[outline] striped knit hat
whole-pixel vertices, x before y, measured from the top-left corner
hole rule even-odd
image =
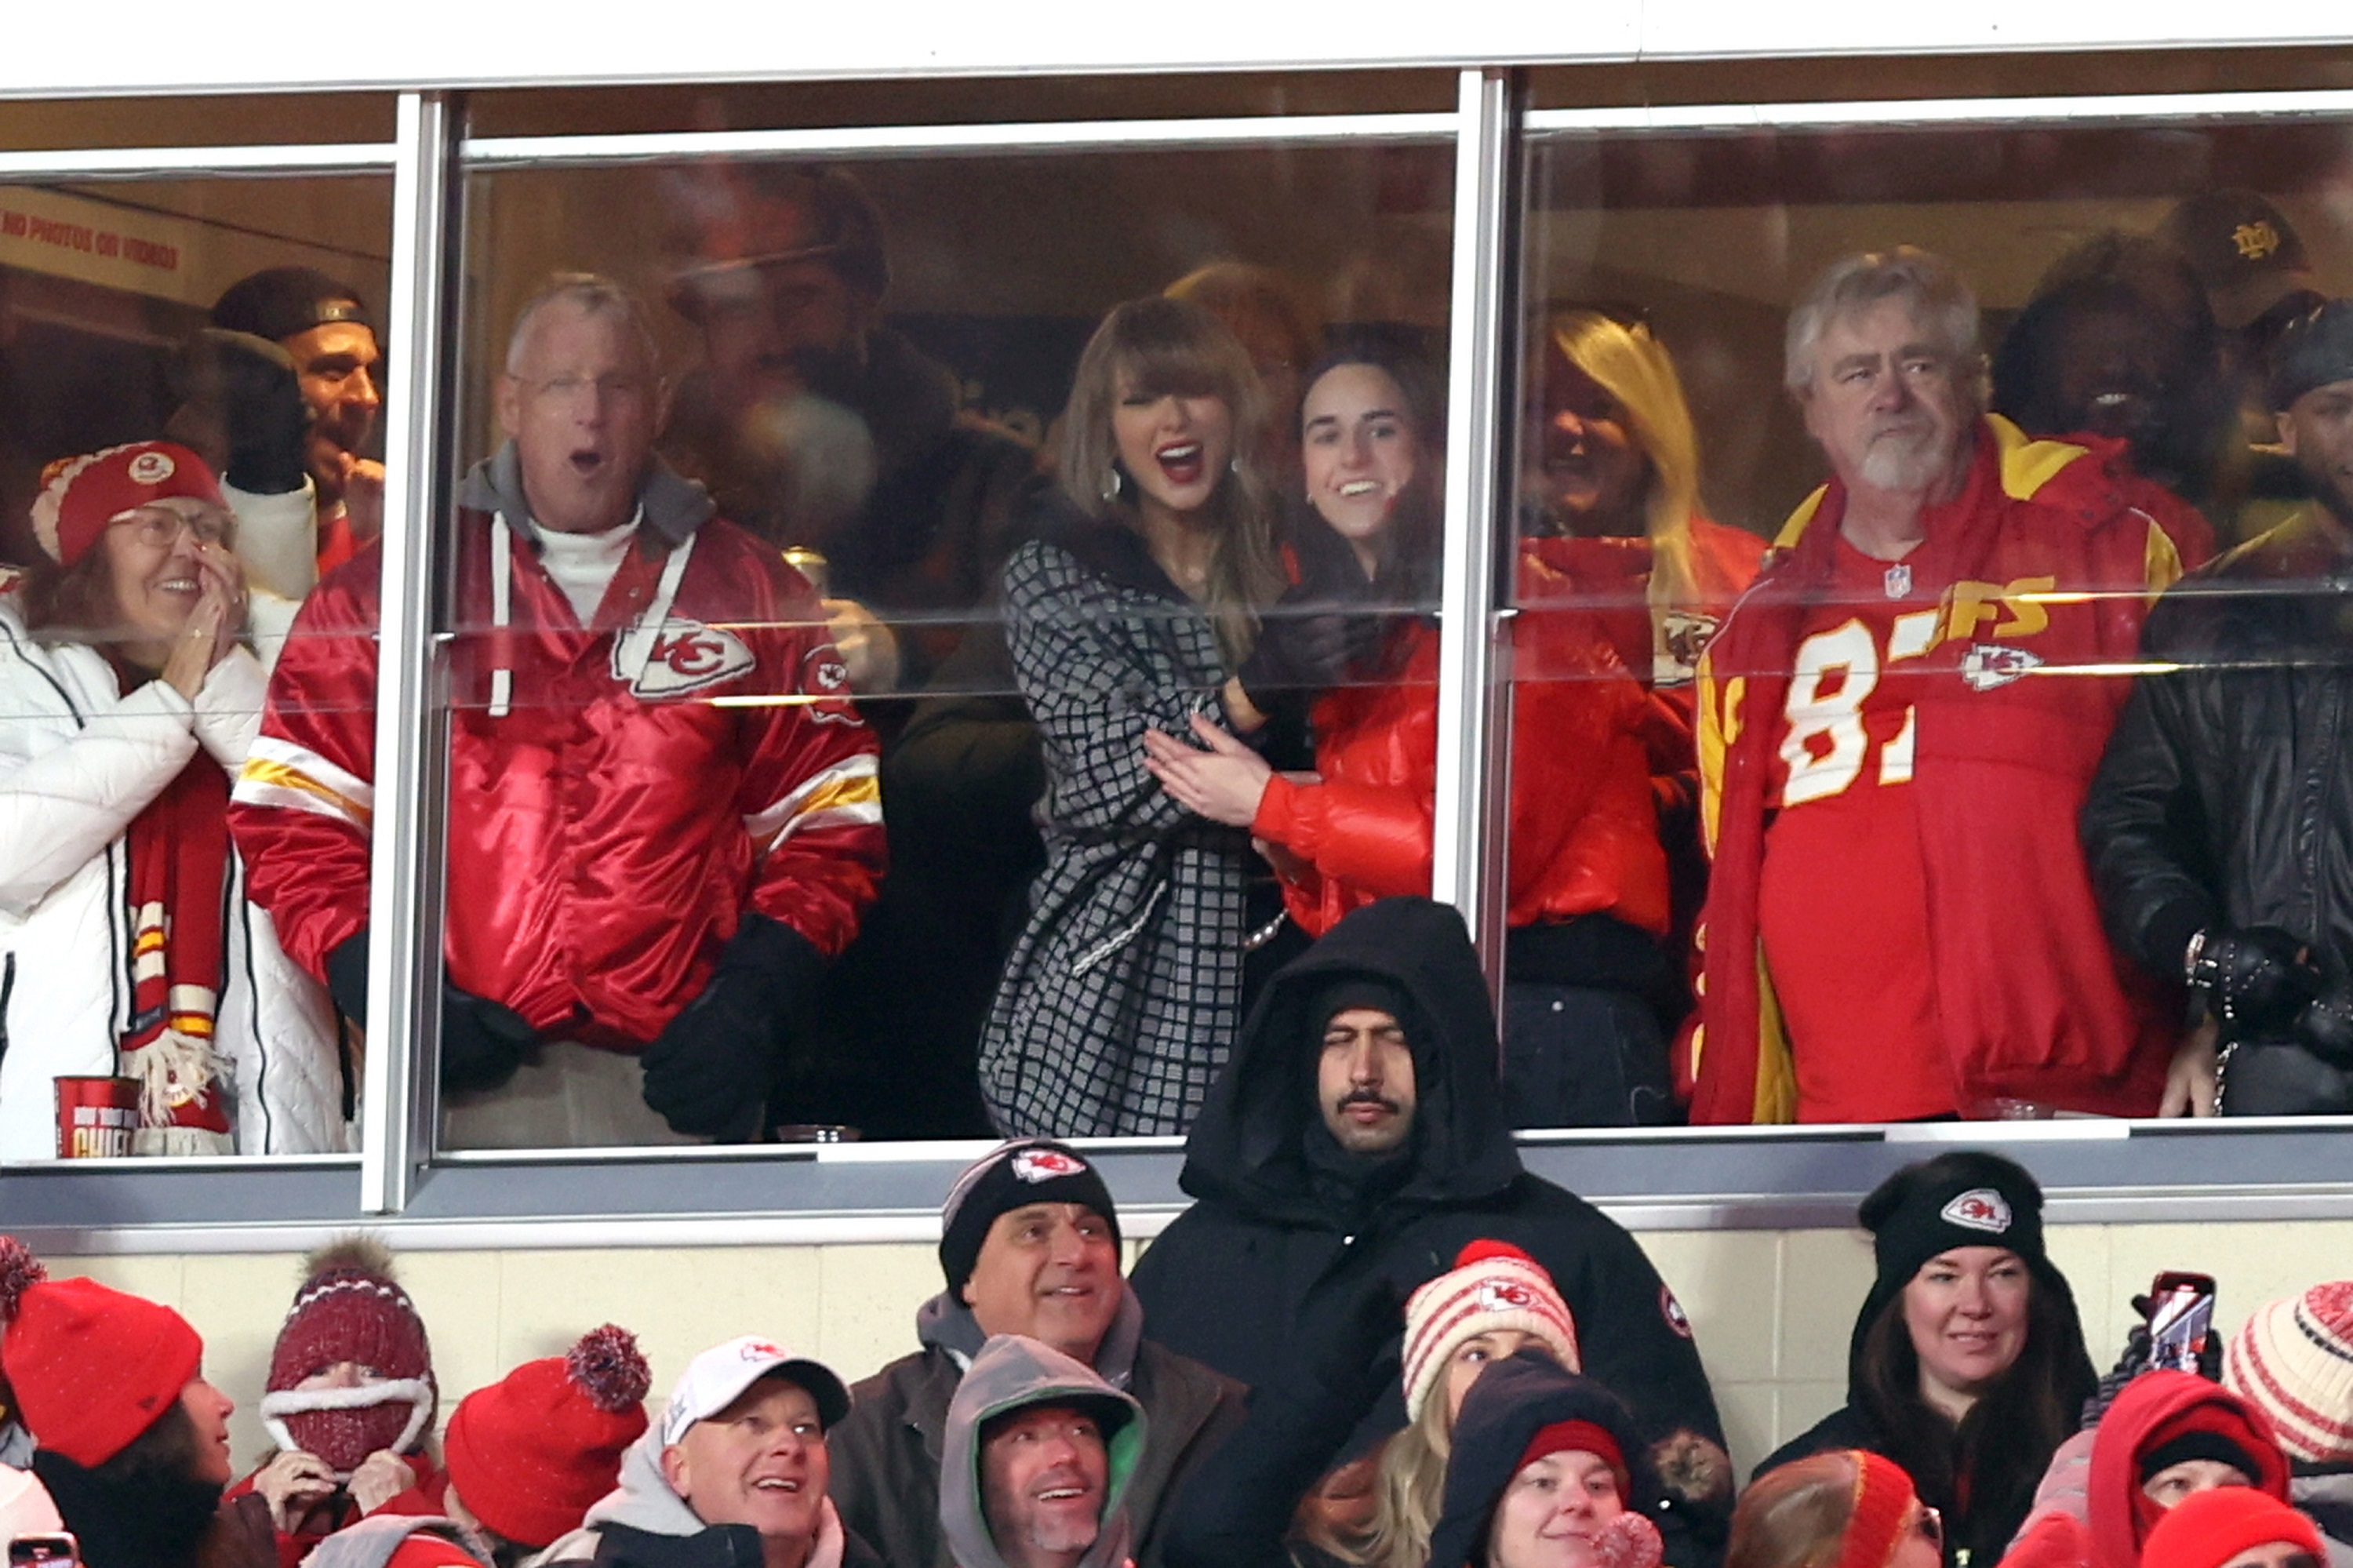
[[[1520,1330],[1545,1343],[1563,1368],[1573,1372],[1582,1371],[1574,1319],[1547,1273],[1523,1250],[1501,1241],[1479,1240],[1468,1244],[1457,1256],[1455,1269],[1423,1285],[1408,1300],[1401,1368],[1408,1420],[1418,1419],[1430,1391],[1442,1380],[1446,1364],[1464,1341],[1495,1330]]]
[[[2272,1301],[2253,1312],[2227,1348],[2222,1383],[2270,1415],[2281,1445],[2292,1458],[2316,1464],[2353,1462],[2353,1279],[2316,1285],[2302,1294]]]

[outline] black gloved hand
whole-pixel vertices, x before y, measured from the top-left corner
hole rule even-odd
[[[370,970],[368,952],[369,929],[364,927],[329,951],[325,959],[325,983],[337,1010],[364,1031],[366,1024],[367,994]]]
[[[2270,926],[2242,929],[2216,927],[2204,931],[2185,969],[2190,987],[2204,993],[2210,1011],[2219,1018],[2226,1042],[2259,1033],[2286,1030],[2321,990],[2321,977],[2306,960],[2306,945],[2289,932]]]
[[[2295,1022],[2296,1039],[2316,1056],[2340,1070],[2353,1070],[2353,982],[2340,980],[2327,987],[2305,1008]]]
[[[723,1141],[750,1141],[760,1134],[769,1096],[777,1083],[793,1010],[812,994],[826,960],[806,938],[774,919],[750,913],[722,952],[718,967],[702,991],[642,1053],[645,1101],[679,1133],[715,1137]]]
[[[1236,675],[1246,694],[1261,709],[1270,709],[1284,692],[1321,691],[1343,681],[1353,665],[1367,662],[1377,647],[1380,630],[1379,620],[1359,606],[1335,599],[1326,589],[1294,585],[1261,617],[1257,640]]]
[[[182,349],[173,377],[183,400],[216,412],[229,451],[222,478],[234,487],[253,494],[282,494],[300,489],[306,475],[311,414],[303,399],[294,361],[280,344],[246,334],[208,327],[198,332]]]
[[[489,1090],[504,1086],[533,1052],[538,1033],[520,1014],[499,1003],[463,990],[443,980],[438,1084],[445,1093]]]

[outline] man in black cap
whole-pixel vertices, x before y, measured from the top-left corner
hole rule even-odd
[[[2159,978],[2188,983],[2220,1045],[2225,1114],[2342,1113],[2353,1109],[2353,770],[2344,767],[2353,683],[2353,300],[2335,300],[2290,321],[2274,346],[2268,389],[2279,440],[2314,496],[2283,524],[2181,581],[2163,596],[2143,631],[2146,666],[2112,736],[2083,814],[2083,830],[2105,915],[2118,947]]]
[[[834,1497],[847,1526],[870,1540],[896,1568],[951,1568],[951,1552],[940,1529],[941,1466],[952,1401],[966,1372],[991,1336],[1021,1334],[1083,1364],[1143,1407],[1150,1433],[1125,1498],[1141,1565],[1155,1568],[1162,1561],[1164,1502],[1242,1420],[1245,1391],[1237,1383],[1143,1337],[1144,1309],[1121,1277],[1118,1215],[1101,1176],[1082,1156],[1060,1143],[1036,1139],[1007,1142],[965,1170],[944,1205],[939,1256],[948,1287],[920,1308],[915,1327],[923,1349],[888,1365],[855,1387],[853,1411],[832,1435]]]
[[[1497,1091],[1497,1028],[1480,964],[1459,914],[1425,898],[1391,897],[1353,912],[1268,983],[1189,1137],[1180,1185],[1198,1201],[1171,1224],[1135,1268],[1134,1287],[1161,1341],[1257,1387],[1308,1356],[1294,1336],[1350,1319],[1357,1304],[1385,1291],[1398,1310],[1416,1287],[1447,1270],[1467,1243],[1491,1238],[1521,1247],[1549,1273],[1575,1319],[1585,1372],[1625,1400],[1683,1503],[1729,1508],[1730,1471],[1715,1404],[1683,1310],[1630,1234],[1586,1202],[1523,1169]]]
[[[2272,346],[2286,323],[2323,302],[2308,255],[2295,227],[2278,207],[2253,190],[2227,187],[2199,193],[2177,205],[2152,237],[2181,256],[2204,290],[2221,335],[2223,402],[2239,413],[2234,424],[2227,419],[2211,490],[2198,498],[2226,543],[2241,543],[2274,526],[2302,497],[2295,466],[2274,448],[2271,413],[2265,402],[2265,379]]]
[[[331,570],[381,531],[384,467],[367,453],[381,402],[377,378],[382,359],[373,320],[355,289],[311,268],[288,266],[259,271],[235,283],[219,297],[209,314],[213,328],[276,343],[290,357],[309,420],[303,453],[305,470],[316,491],[320,571]]]

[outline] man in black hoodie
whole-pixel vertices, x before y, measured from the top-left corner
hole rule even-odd
[[[1519,1245],[1549,1272],[1576,1320],[1585,1372],[1627,1402],[1671,1489],[1689,1500],[1728,1497],[1730,1476],[1717,1410],[1683,1313],[1631,1235],[1581,1199],[1524,1171],[1498,1097],[1496,1023],[1478,960],[1459,914],[1425,898],[1391,897],[1352,913],[1268,984],[1190,1135],[1180,1184],[1198,1200],[1145,1253],[1131,1281],[1159,1342],[1254,1386],[1273,1381],[1302,1335],[1352,1319],[1368,1292],[1386,1287],[1400,1308],[1414,1288],[1447,1270],[1466,1243],[1487,1237]]]

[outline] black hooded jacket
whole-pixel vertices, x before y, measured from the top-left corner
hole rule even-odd
[[[1524,1171],[1498,1097],[1496,1025],[1481,971],[1459,915],[1425,898],[1394,897],[1353,912],[1268,983],[1190,1134],[1181,1185],[1198,1200],[1146,1252],[1130,1278],[1158,1342],[1256,1387],[1274,1381],[1294,1331],[1341,1319],[1378,1279],[1401,1305],[1414,1288],[1449,1269],[1467,1242],[1493,1237],[1522,1247],[1550,1273],[1576,1319],[1585,1372],[1627,1401],[1646,1443],[1684,1429],[1723,1445],[1716,1405],[1682,1312],[1633,1237],[1583,1200]],[[1331,982],[1350,976],[1368,976],[1395,985],[1415,1016],[1403,1020],[1415,1062],[1418,1105],[1409,1159],[1353,1202],[1307,1154],[1310,1138],[1323,1134],[1309,1045],[1325,1020],[1307,1016]]]

